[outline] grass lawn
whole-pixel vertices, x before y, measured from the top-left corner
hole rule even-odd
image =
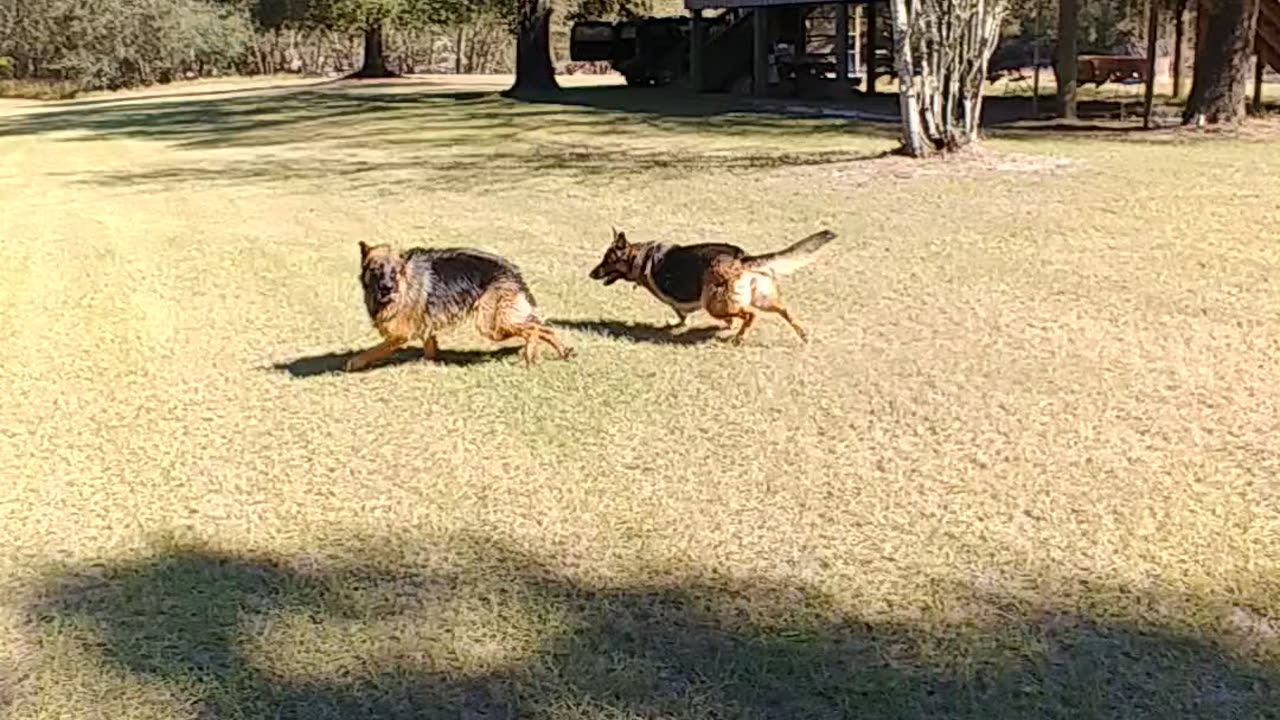
[[[721,100],[686,106],[617,88],[573,89],[560,104],[521,104],[496,97],[492,79],[457,86],[432,78],[404,82],[207,88],[205,92],[0,106],[0,331],[0,715],[9,720],[60,718],[677,718],[1280,718],[1280,143],[1263,134],[1203,139],[1180,133],[1039,135],[1001,130],[983,158],[919,165],[878,155],[893,146],[893,128],[735,113]],[[411,352],[364,374],[335,373],[347,354],[377,342],[360,302],[357,240],[374,238],[400,244],[470,245],[505,254],[522,267],[544,311],[579,356],[526,371],[466,328],[443,338],[444,360],[430,365]],[[765,252],[826,225],[841,233],[822,261],[784,280],[785,297],[816,338],[802,347],[782,321],[766,317],[741,349],[718,341],[706,317],[679,336],[658,329],[675,316],[643,291],[588,281],[615,225],[637,240],[729,240]]]

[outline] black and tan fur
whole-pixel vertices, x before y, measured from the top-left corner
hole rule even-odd
[[[789,324],[802,340],[808,342],[808,333],[794,318],[783,304],[775,273],[753,258],[735,258],[728,256],[719,256],[713,260],[704,278],[701,299],[702,308],[711,316],[727,322],[731,326],[734,319],[743,320],[740,328],[731,341],[739,345],[754,322],[758,311],[778,314]]]
[[[468,248],[433,249],[413,248],[400,253],[386,245],[371,246],[360,241],[361,265],[360,277],[366,309],[384,342],[348,360],[346,370],[359,370],[384,359],[413,339],[422,341],[424,358],[434,359],[439,351],[436,334],[473,316],[479,334],[495,343],[518,337],[524,340],[522,357],[526,365],[532,365],[537,358],[537,342],[551,346],[563,360],[573,354],[536,318],[534,298],[516,266],[501,257]]]
[[[802,267],[816,259],[818,251],[837,236],[827,229],[813,234],[780,251],[750,256],[740,246],[724,243],[682,245],[653,242],[631,243],[623,232],[614,229],[612,242],[601,261],[590,273],[590,277],[610,285],[619,280],[626,280],[646,289],[675,312],[678,318],[675,328],[686,325],[690,315],[700,309],[707,309],[710,314],[731,324],[734,317],[743,318],[745,325],[751,307],[791,318],[781,306],[777,278]],[[707,291],[710,286],[714,310],[706,307]],[[730,281],[730,274],[746,282],[742,290],[736,290],[738,280]],[[794,321],[788,319],[803,337],[807,335]],[[751,286],[759,288],[759,297],[748,291]],[[722,264],[718,272],[710,272],[717,261]]]

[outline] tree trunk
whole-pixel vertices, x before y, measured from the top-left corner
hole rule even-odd
[[[1150,129],[1152,120],[1154,97],[1154,89],[1156,70],[1156,59],[1159,24],[1159,8],[1154,0],[1148,0],[1147,7],[1148,16],[1147,31],[1147,55],[1146,60],[1147,76],[1144,91],[1144,129]]]
[[[375,22],[364,29],[364,43],[362,63],[362,67],[348,77],[355,78],[382,78],[395,77],[395,73],[391,72],[386,65],[383,43],[383,28],[381,22]]]
[[[456,32],[455,51],[455,63],[454,72],[459,75],[463,74],[465,67],[464,61],[465,59],[465,50],[464,46],[465,40],[465,26],[459,25]]]
[[[892,28],[894,61],[899,83],[899,100],[902,130],[902,152],[912,157],[923,157],[927,155],[918,103],[915,95],[913,78],[914,74],[910,42],[910,18],[906,0],[890,0],[890,9]],[[874,5],[869,5],[869,12],[874,9]]]
[[[1181,97],[1182,83],[1183,47],[1185,42],[1184,31],[1184,17],[1187,4],[1187,0],[1177,0],[1175,8],[1175,29],[1174,50],[1172,64],[1172,79],[1173,89],[1172,93],[1175,100]]]
[[[1058,21],[1058,42],[1056,56],[1057,98],[1060,117],[1068,119],[1077,118],[1077,48],[1079,0],[1061,0]]]
[[[897,65],[902,92],[919,88],[919,98],[902,97],[903,104],[918,104],[919,129],[926,152],[956,152],[979,139],[984,87],[990,57],[999,38],[1001,23],[1008,6],[1003,0],[895,0],[891,6],[899,15],[893,19],[895,54],[902,54],[906,63]],[[904,135],[904,145],[916,154],[908,144],[910,138]],[[918,86],[912,76],[917,70]]]
[[[504,94],[514,97],[539,95],[559,91],[550,55],[550,22],[552,9],[549,0],[519,0],[518,16],[515,80],[513,86]]]
[[[1254,0],[1201,0],[1201,12],[1208,15],[1201,25],[1204,33],[1197,41],[1192,88],[1183,116],[1183,123],[1197,122],[1234,124],[1244,119],[1247,110],[1250,58],[1253,54],[1259,2]]]

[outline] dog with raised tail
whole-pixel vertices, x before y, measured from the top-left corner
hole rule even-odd
[[[677,329],[686,325],[691,314],[701,309],[731,325],[734,318],[743,319],[743,326],[733,340],[738,343],[755,319],[755,310],[777,314],[783,317],[803,339],[809,335],[782,304],[778,279],[813,262],[822,248],[838,236],[826,229],[812,234],[779,251],[750,256],[741,247],[723,242],[683,245],[652,242],[630,243],[624,232],[614,229],[612,242],[601,261],[590,273],[591,279],[600,280],[607,286],[619,280],[626,280],[644,288],[676,313],[679,321],[671,326]]]

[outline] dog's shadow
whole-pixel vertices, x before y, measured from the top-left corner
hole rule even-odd
[[[427,360],[423,357],[421,349],[416,347],[407,347],[399,350],[386,359],[358,372],[366,372],[411,363],[423,363],[448,366],[463,367],[498,361],[520,352],[520,347],[501,347],[494,350],[440,350],[434,360]],[[352,358],[359,354],[357,350],[302,357],[273,364],[272,369],[286,373],[295,378],[305,378],[328,374],[345,372],[345,365]]]
[[[723,327],[713,326],[689,328],[682,331],[668,326],[624,323],[619,321],[554,319],[548,322],[551,326],[568,330],[598,334],[611,339],[620,339],[643,343],[666,345],[688,345],[705,343],[716,338],[718,333],[724,331]]]

